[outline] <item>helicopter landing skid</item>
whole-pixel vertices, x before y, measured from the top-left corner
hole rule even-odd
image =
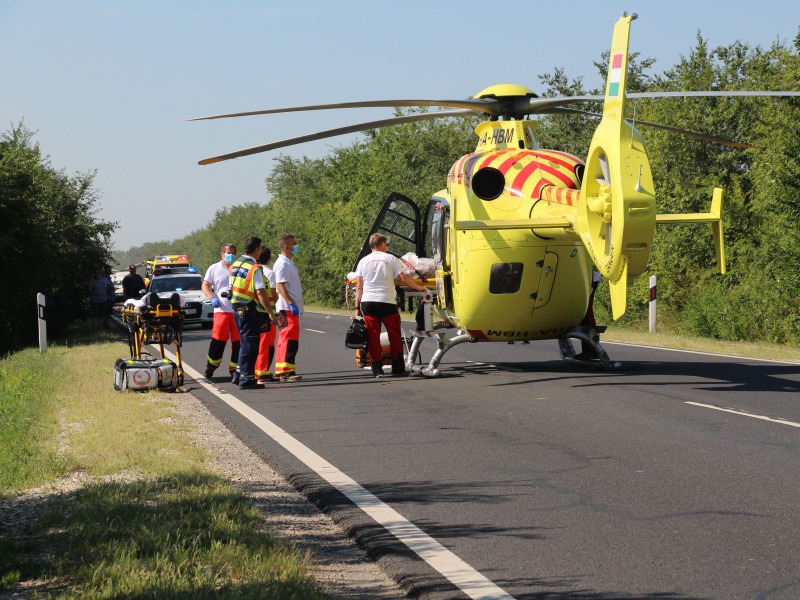
[[[413,339],[406,364],[406,369],[410,372],[419,374],[427,378],[439,377],[441,373],[438,366],[443,356],[448,350],[457,345],[467,342],[474,342],[475,338],[459,329],[456,335],[448,339],[445,332],[438,332],[416,331],[412,332]],[[424,338],[435,338],[437,342],[437,349],[427,366],[417,366],[413,364],[413,357],[418,356],[419,348]]]
[[[605,369],[617,369],[623,365],[617,361],[612,361],[599,341],[599,334],[605,331],[606,327],[576,326],[558,339],[560,353],[563,359],[573,362],[589,364],[599,364]],[[579,340],[591,348],[593,356],[587,358],[583,352],[577,355],[571,342],[570,338]]]

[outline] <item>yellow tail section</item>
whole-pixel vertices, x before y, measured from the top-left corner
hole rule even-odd
[[[622,16],[615,26],[611,48],[604,103],[603,116],[591,143],[581,190],[582,204],[579,208],[575,227],[599,272],[610,281],[613,318],[618,319],[626,313],[628,277],[636,277],[644,271],[650,253],[656,221],[655,196],[650,166],[640,135],[625,119],[625,113],[628,47],[630,26],[635,16]]]
[[[713,193],[710,213],[670,214],[657,215],[656,224],[677,224],[710,223],[712,226],[712,232],[715,248],[716,257],[720,273],[725,275],[726,271],[726,262],[724,246],[722,216],[722,212],[724,193],[721,188],[715,188]]]

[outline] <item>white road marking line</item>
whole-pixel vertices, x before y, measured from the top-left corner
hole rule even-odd
[[[751,361],[784,364],[798,366],[800,363],[796,361],[792,361],[772,359],[764,359],[738,355],[732,355],[691,350],[648,345],[623,342],[618,342],[602,340],[602,345],[620,345],[638,348],[643,348],[693,354],[735,359],[742,361]]]
[[[307,328],[306,327],[306,331],[307,331],[324,334],[326,332],[318,330]]]
[[[348,498],[359,508],[413,551],[428,564],[474,600],[514,600],[514,598],[420,529],[348,476],[265,417],[230,394],[222,392],[206,382],[200,373],[188,365],[184,365],[184,371],[195,379],[197,383],[246,418]],[[175,361],[177,357],[165,349],[165,355]]]
[[[734,414],[741,416],[762,420],[790,426],[800,428],[800,423],[798,423],[783,419],[778,419],[737,410],[723,408],[712,405],[704,404],[690,401],[686,401],[685,404],[701,407]]]

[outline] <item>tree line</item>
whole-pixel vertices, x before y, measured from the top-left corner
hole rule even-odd
[[[75,323],[88,315],[88,283],[95,269],[101,268],[112,260],[111,236],[116,224],[97,219],[96,206],[99,196],[93,185],[95,171],[71,176],[51,165],[49,157],[43,155],[33,133],[21,123],[0,134],[0,274],[5,283],[3,307],[0,311],[0,356],[26,345],[34,344],[38,338],[36,293],[45,293],[48,334],[57,337],[66,334]]]
[[[629,101],[627,117],[745,141],[756,147],[750,150],[735,149],[654,129],[640,128],[652,165],[659,213],[707,212],[714,186],[725,188],[724,222],[729,274],[718,274],[709,226],[658,226],[647,273],[634,282],[629,291],[629,311],[621,324],[634,326],[647,321],[648,275],[658,274],[660,322],[677,332],[731,340],[760,340],[800,346],[800,119],[800,103],[797,99],[747,98],[688,98]],[[207,226],[177,240],[153,242],[114,255],[122,266],[163,253],[186,253],[201,269],[219,259],[219,244],[229,240],[241,246],[246,238],[256,234],[274,248],[281,233],[295,233],[303,249],[297,259],[308,301],[334,307],[343,306],[344,280],[384,199],[394,190],[425,206],[433,193],[445,187],[445,176],[454,161],[475,148],[474,119],[440,119],[363,132],[353,143],[333,149],[320,159],[277,157],[264,185],[271,199],[266,205],[244,204],[216,211]],[[733,90],[800,90],[800,33],[791,44],[779,41],[766,48],[741,42],[714,48],[698,33],[696,45],[672,67],[656,74],[654,60],[630,55],[628,91]],[[77,235],[92,246],[98,261],[107,259],[107,238],[114,225],[90,220],[94,196],[90,174],[70,179],[42,164],[37,147],[27,139],[26,151],[52,179],[58,180],[85,213],[87,229]],[[540,145],[585,157],[597,122],[588,116],[555,116],[538,119],[536,134]],[[539,77],[544,96],[602,94],[607,59],[597,61],[598,87],[588,89],[581,78],[571,78],[560,68]],[[17,128],[3,137],[0,218],[17,219],[17,214],[6,201],[7,190],[24,190],[26,177],[7,174],[5,146],[30,134]],[[23,214],[35,213],[49,195],[30,190],[15,203],[26,204]],[[600,320],[611,323],[610,301],[602,283],[594,308]],[[39,217],[44,239],[60,228]],[[1,248],[26,249],[13,239],[4,234]],[[23,160],[11,166],[27,173]],[[20,231],[33,231],[25,222],[20,224]]]

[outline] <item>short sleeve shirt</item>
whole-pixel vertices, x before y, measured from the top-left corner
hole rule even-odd
[[[360,260],[355,271],[356,275],[362,278],[363,284],[361,302],[378,302],[392,304],[396,304],[395,280],[404,269],[404,265],[401,260],[393,255],[379,251],[374,251]]]
[[[274,266],[275,281],[276,285],[280,283],[284,284],[287,292],[291,298],[297,305],[300,312],[304,311],[302,286],[300,280],[298,270],[293,261],[282,254],[276,259]],[[288,310],[288,304],[279,293],[276,305],[277,310]]]
[[[228,267],[221,264],[221,262],[216,262],[207,269],[204,280],[210,284],[215,296],[220,300],[220,307],[214,309],[215,314],[219,312],[226,313],[232,313],[233,309],[229,298],[224,298],[220,296],[221,292],[230,290],[230,277]]]

